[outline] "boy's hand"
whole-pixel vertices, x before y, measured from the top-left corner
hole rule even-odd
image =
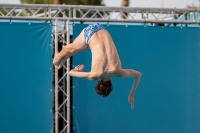
[[[73,70],[78,71],[82,71],[84,67],[84,65],[82,64],[80,64],[73,69]]]
[[[134,95],[133,94],[129,94],[128,99],[128,103],[131,104],[131,109],[133,109],[134,105]]]

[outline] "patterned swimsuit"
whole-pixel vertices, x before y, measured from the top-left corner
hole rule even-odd
[[[105,26],[104,28],[101,24],[97,23],[92,24],[94,25],[89,25],[88,27],[84,28],[84,36],[85,44],[89,45],[88,44],[88,42],[90,38],[91,38],[94,33],[100,30],[105,30]]]

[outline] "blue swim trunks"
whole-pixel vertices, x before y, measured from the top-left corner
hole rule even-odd
[[[94,33],[100,30],[105,30],[105,26],[104,28],[101,24],[97,23],[92,24],[94,25],[89,25],[88,27],[84,28],[84,34],[85,44],[88,44],[89,39],[91,38]]]

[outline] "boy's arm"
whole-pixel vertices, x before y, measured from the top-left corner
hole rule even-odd
[[[99,78],[97,77],[96,74],[89,72],[85,72],[81,71],[71,70],[69,73],[70,76],[81,78],[85,78],[89,80],[94,80]]]
[[[120,78],[127,77],[134,78],[134,82],[133,83],[132,88],[128,97],[129,104],[130,102],[131,104],[132,109],[134,105],[134,97],[133,99],[135,91],[139,83],[141,77],[141,73],[137,71],[130,69],[121,69],[119,72],[119,76],[117,77],[122,77]]]
[[[130,94],[134,94],[134,93],[139,82],[140,81],[141,73],[137,71],[130,69],[122,69],[120,72],[120,76],[118,77],[124,78],[122,77],[127,77],[134,78],[134,81]]]

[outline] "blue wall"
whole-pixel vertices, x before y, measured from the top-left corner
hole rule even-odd
[[[52,107],[52,94],[49,92],[52,87],[52,73],[50,69],[51,68],[52,56],[50,44],[51,44],[51,26],[46,23],[33,23],[21,22],[12,23],[0,22],[0,59],[1,63],[0,68],[0,133],[48,133],[52,128],[52,115],[50,111]]]
[[[122,64],[123,68],[131,68],[139,71],[143,74],[139,85],[135,94],[135,106],[133,110],[130,109],[127,98],[131,88],[133,80],[124,78],[125,79],[114,78],[112,79],[114,88],[113,92],[106,98],[102,98],[95,93],[94,86],[97,81],[89,81],[85,79],[73,78],[73,121],[74,133],[199,133],[200,129],[200,56],[200,28],[195,28],[153,27],[133,26],[112,25],[108,26],[105,26],[112,36],[117,48]],[[84,71],[90,71],[91,65],[91,52],[89,50],[77,54],[73,58],[73,65],[82,64],[86,65]],[[73,28],[73,34],[75,38],[86,25],[76,24]]]

